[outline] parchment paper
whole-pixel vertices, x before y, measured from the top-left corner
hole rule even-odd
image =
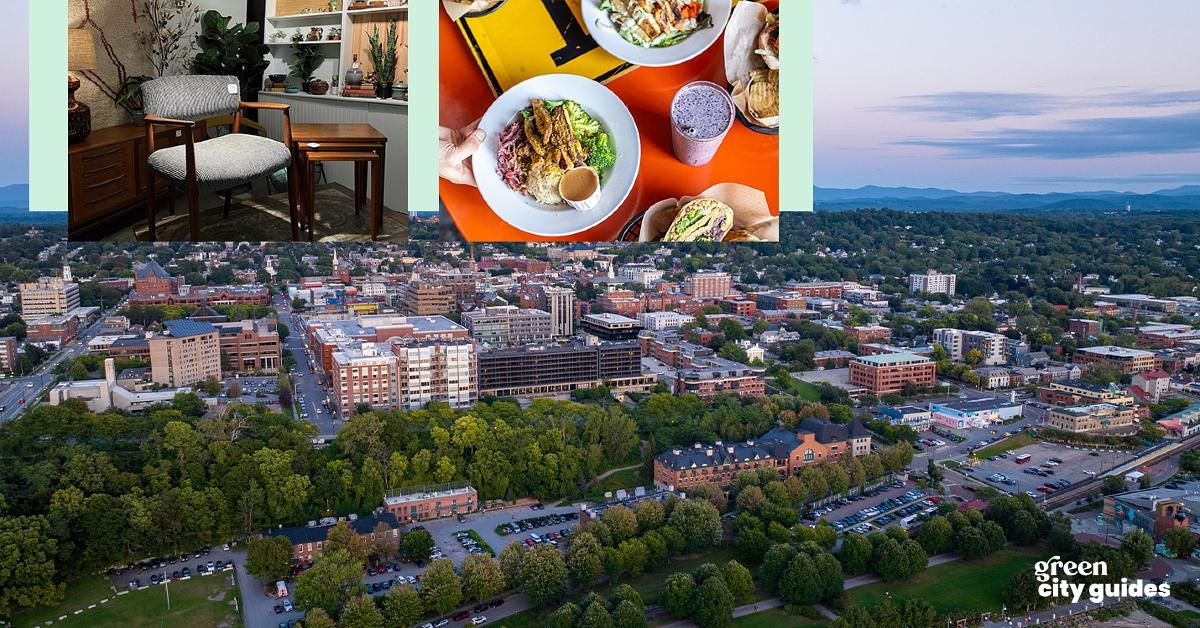
[[[726,75],[729,84],[734,88],[731,95],[735,104],[746,119],[756,125],[769,128],[778,128],[780,124],[780,116],[758,117],[751,113],[749,106],[748,84],[751,73],[757,69],[766,69],[767,65],[761,56],[754,52],[758,47],[758,37],[762,30],[769,12],[765,6],[756,2],[744,1],[738,3],[732,14],[726,30],[724,48]]]
[[[475,0],[474,2],[466,3],[453,0],[443,0],[443,4],[446,10],[448,15],[452,21],[457,21],[467,14],[485,11],[496,4],[501,0]]]
[[[734,228],[746,230],[763,242],[779,242],[779,218],[772,215],[764,192],[751,187],[735,183],[722,183],[714,186],[695,196],[689,196],[678,199],[668,199],[652,205],[647,211],[642,221],[640,238],[642,242],[660,241],[670,227],[680,210],[688,203],[697,198],[715,199],[728,205],[734,212]]]

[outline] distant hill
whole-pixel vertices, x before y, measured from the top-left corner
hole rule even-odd
[[[814,205],[817,210],[840,211],[864,208],[887,208],[905,211],[1039,211],[1053,212],[1064,211],[1109,212],[1121,211],[1148,212],[1200,210],[1200,186],[1188,186],[1146,194],[1111,191],[1035,194],[1014,194],[999,192],[981,192],[967,193],[935,188],[920,189],[903,187],[895,188],[869,186],[853,190],[814,187]]]
[[[67,221],[67,213],[63,211],[53,212],[31,211],[26,208],[0,207],[0,224],[17,224],[46,225],[57,224],[65,226]]]
[[[29,205],[29,186],[26,184],[19,184],[0,187],[0,207],[8,207],[13,208],[28,209]]]

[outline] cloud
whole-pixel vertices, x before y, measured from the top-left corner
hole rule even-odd
[[[1126,89],[1120,91],[1110,90],[1087,95],[1072,96],[1033,92],[957,91],[917,95],[900,98],[894,104],[877,107],[873,110],[920,115],[939,121],[979,121],[1007,117],[1030,117],[1068,110],[1100,107],[1107,108],[1158,108],[1200,104],[1200,90],[1178,90]]]
[[[892,144],[946,149],[955,158],[1030,157],[1052,159],[1080,159],[1119,156],[1200,152],[1200,110],[1167,116],[1104,118],[1072,120],[1052,129],[1028,129],[1008,128],[956,138],[919,138],[896,141]]]
[[[1060,184],[1064,185],[1079,184],[1126,185],[1156,184],[1163,185],[1188,185],[1200,183],[1200,172],[1178,172],[1176,173],[1153,173],[1122,175],[1054,175],[1017,177],[1013,181],[1020,184],[1031,185]]]

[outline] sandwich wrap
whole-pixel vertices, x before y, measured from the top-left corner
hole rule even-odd
[[[729,206],[717,200],[705,198],[699,198],[688,203],[682,207],[664,236],[662,241],[675,242],[718,242],[723,240],[726,235],[733,227],[734,212]]]
[[[639,240],[643,242],[662,241],[682,209],[689,203],[699,198],[717,200],[733,210],[733,224],[723,241],[736,241],[779,242],[779,218],[773,215],[763,191],[744,185],[733,183],[724,183],[715,185],[695,196],[689,196],[678,199],[667,199],[654,204],[646,212],[642,220]]]

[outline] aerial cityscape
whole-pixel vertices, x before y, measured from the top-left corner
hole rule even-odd
[[[1023,625],[1073,614],[1087,625],[1138,620],[1193,626],[1200,483],[1200,232],[1187,215],[1140,213],[1126,216],[914,213],[864,210],[818,213],[789,223],[778,246],[475,244],[436,240],[436,219],[413,220],[428,241],[347,245],[250,243],[69,244],[63,226],[2,226],[0,353],[0,483],[4,547],[0,612],[16,626],[89,625],[186,609],[192,625],[295,626],[450,626],[820,625],[840,626]],[[1090,599],[1039,595],[1033,564],[1052,556],[1105,560],[1112,576],[1170,584],[1171,597]]]

